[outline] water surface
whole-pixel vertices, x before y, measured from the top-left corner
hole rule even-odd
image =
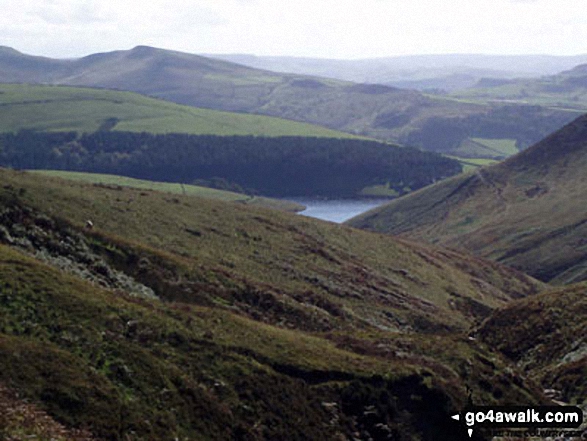
[[[291,200],[306,206],[306,209],[298,214],[337,223],[341,223],[351,218],[390,201],[390,199],[371,199],[349,200],[331,200],[309,199],[300,199],[296,198]]]

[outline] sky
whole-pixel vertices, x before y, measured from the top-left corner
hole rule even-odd
[[[0,45],[9,46],[28,54],[64,58],[75,57],[144,45],[199,54],[228,54],[283,55],[322,58],[352,59],[421,54],[446,54],[451,53],[576,55],[587,53],[587,9],[577,0],[235,0],[2,0],[0,18]]]

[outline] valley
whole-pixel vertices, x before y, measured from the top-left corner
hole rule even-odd
[[[581,57],[431,56],[396,58],[395,63],[426,63],[411,73],[390,69],[389,60],[348,61],[226,56],[226,60],[145,46],[66,59],[29,56],[8,47],[0,47],[0,438],[8,440],[102,441],[177,440],[489,441],[490,432],[476,427],[473,433],[452,417],[470,405],[505,406],[575,405],[587,412],[586,208],[587,116],[583,116],[581,66],[559,74],[555,67]],[[526,65],[535,78],[516,79]],[[419,91],[430,86],[446,86],[449,91]],[[459,65],[476,59],[477,71]]]

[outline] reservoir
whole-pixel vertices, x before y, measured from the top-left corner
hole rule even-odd
[[[297,199],[292,200],[307,207],[306,210],[299,213],[301,215],[338,223],[341,223],[351,218],[383,204],[390,202],[390,199],[365,199],[355,200],[351,199],[343,200]]]

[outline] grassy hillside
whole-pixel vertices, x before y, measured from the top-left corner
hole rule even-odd
[[[347,138],[351,135],[317,126],[264,116],[241,114],[189,107],[143,96],[135,93],[95,89],[38,85],[12,84],[0,84],[0,132],[15,132],[21,130],[94,132],[100,129],[137,132],[230,135],[285,136],[301,136]]]
[[[502,352],[542,385],[543,389],[555,389],[559,400],[587,407],[587,342],[585,338],[587,334],[587,285],[583,283],[515,302],[493,314],[476,333],[485,343]]]
[[[56,213],[81,227],[90,218],[98,230],[169,252],[231,276],[229,285],[252,286],[254,291],[241,299],[231,299],[239,303],[264,298],[263,303],[254,307],[268,319],[273,315],[292,325],[301,320],[308,327],[331,328],[348,321],[392,329],[417,328],[424,330],[463,329],[473,320],[482,316],[485,310],[499,305],[511,298],[536,292],[538,285],[531,279],[501,267],[453,253],[400,243],[392,239],[289,214],[186,196],[144,191],[128,188],[113,188],[71,181],[55,180],[34,174],[2,171],[4,184],[23,196],[23,200],[45,212]]]
[[[481,102],[494,102],[499,101],[555,107],[566,109],[576,109],[584,112],[587,111],[587,65],[583,64],[557,74],[535,79],[519,79],[507,81],[493,81],[489,79],[480,82],[474,87],[468,90],[455,92],[453,95],[460,98],[471,99]]]
[[[154,440],[169,436],[192,440],[259,439],[336,439],[356,432],[382,439],[390,434],[399,440],[435,440],[439,435],[453,439],[465,439],[461,427],[450,422],[449,413],[465,402],[458,372],[469,362],[468,378],[482,400],[536,403],[539,395],[498,358],[459,338],[425,339],[403,336],[396,343],[404,355],[399,361],[389,357],[358,354],[349,349],[337,348],[336,342],[262,324],[216,308],[144,300],[98,288],[76,280],[1,245],[0,250],[1,309],[0,322],[0,380],[69,429],[81,428],[102,439]],[[28,435],[39,427],[7,418],[9,423],[0,427],[4,434]],[[476,385],[494,383],[496,399]],[[484,364],[493,359],[491,370]]]
[[[585,264],[587,257],[583,243],[587,221],[584,172],[587,165],[587,117],[582,117],[531,148],[501,163],[441,182],[351,220],[351,225],[467,250],[479,255],[511,265],[543,280],[558,283],[569,283],[587,279]]]
[[[468,138],[501,139],[515,139],[519,148],[524,148],[570,121],[577,115],[572,112],[527,106],[477,104],[470,101],[424,95],[418,91],[403,90],[383,85],[363,84],[292,74],[279,74],[214,59],[183,53],[141,46],[131,50],[92,55],[81,59],[53,61],[19,54],[0,54],[0,81],[7,82],[23,81],[80,86],[100,87],[133,91],[182,104],[213,109],[268,115],[315,124],[350,133],[441,152],[449,152],[457,148]]]
[[[62,180],[30,173],[0,170],[0,312],[0,381],[9,406],[20,407],[12,392],[19,393],[69,430],[84,428],[91,435],[107,439],[154,440],[169,436],[193,440],[343,439],[351,437],[406,440],[469,439],[462,427],[451,420],[449,416],[464,405],[469,386],[479,403],[533,403],[544,401],[539,391],[508,366],[503,357],[466,338],[462,332],[505,302],[542,290],[541,283],[505,267],[470,257],[276,211],[194,197]],[[39,426],[0,419],[2,434],[37,434]],[[94,230],[83,228],[87,219],[94,221]]]
[[[30,170],[31,173],[36,173],[66,179],[117,187],[129,187],[146,190],[150,190],[174,194],[180,194],[230,202],[237,202],[249,205],[295,212],[303,211],[304,206],[294,202],[268,198],[245,195],[241,193],[219,190],[211,188],[177,183],[159,182],[136,179],[123,176],[105,174],[63,171],[61,170]]]

